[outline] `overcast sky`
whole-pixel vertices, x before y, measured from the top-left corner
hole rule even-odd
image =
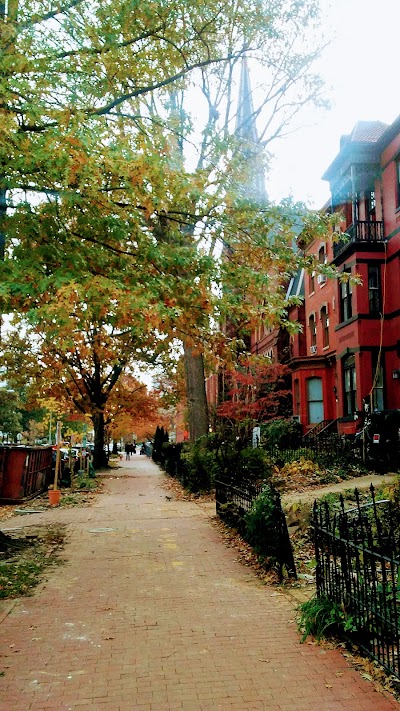
[[[267,184],[269,197],[277,201],[291,193],[296,200],[303,200],[316,209],[322,207],[329,197],[328,183],[321,180],[321,176],[339,151],[340,135],[350,133],[357,120],[382,120],[390,125],[400,113],[399,83],[399,36],[400,0],[321,0],[324,28],[333,38],[318,66],[318,72],[326,81],[332,108],[326,112],[303,114],[298,123],[302,125],[294,134],[274,145],[275,158]]]

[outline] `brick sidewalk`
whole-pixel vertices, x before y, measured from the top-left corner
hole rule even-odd
[[[29,517],[29,524],[58,520],[69,521],[69,539],[64,552],[65,564],[52,570],[49,578],[33,596],[19,600],[0,624],[1,660],[0,711],[96,709],[103,711],[161,710],[264,709],[271,711],[340,711],[384,711],[398,707],[395,701],[375,692],[373,686],[349,666],[338,650],[325,650],[310,644],[300,645],[291,604],[282,594],[264,585],[247,569],[235,560],[235,550],[225,547],[217,531],[211,526],[203,509],[194,502],[167,500],[158,468],[145,457],[136,457],[106,479],[106,491],[92,508],[55,510]],[[4,522],[3,529],[28,523],[19,517]]]

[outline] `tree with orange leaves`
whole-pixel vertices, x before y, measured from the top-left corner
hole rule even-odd
[[[261,356],[245,356],[239,359],[239,366],[227,372],[226,376],[231,385],[227,393],[227,400],[217,407],[217,415],[222,421],[229,422],[233,432],[244,444],[249,441],[253,427],[267,420],[285,416],[290,412],[291,391],[288,385],[289,367],[279,363],[271,363]]]

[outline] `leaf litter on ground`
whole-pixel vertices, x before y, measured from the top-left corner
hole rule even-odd
[[[286,592],[293,588],[307,589],[307,593],[311,596],[315,589],[315,575],[309,575],[296,581],[286,580],[282,583],[276,570],[268,568],[268,561],[262,560],[236,530],[226,525],[217,515],[210,518],[211,523],[218,531],[222,537],[225,545],[234,548],[237,552],[237,560],[252,569],[255,574],[266,584],[276,586]],[[333,639],[318,641],[311,639],[307,643],[325,649],[339,649],[347,660],[350,666],[359,671],[361,676],[371,681],[376,691],[388,697],[389,695],[400,702],[400,680],[393,675],[387,674],[383,668],[376,662],[360,655],[356,646]],[[292,534],[291,539],[297,572],[302,576],[302,571],[312,572],[315,566],[314,551],[314,546],[310,536],[299,529]],[[173,493],[176,500],[197,500],[198,496],[186,492],[180,482],[166,474],[163,483],[163,487]],[[213,492],[204,497],[204,501],[215,501],[215,493]],[[341,677],[344,672],[338,671],[335,676]]]
[[[46,569],[62,562],[59,554],[64,544],[66,533],[66,526],[58,524],[20,528],[6,533],[10,539],[9,548],[0,554],[0,599],[10,599],[31,594],[32,590],[43,580]]]

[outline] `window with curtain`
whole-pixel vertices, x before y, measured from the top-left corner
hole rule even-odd
[[[380,277],[380,265],[368,265],[368,282],[369,304],[369,312],[372,314],[379,314],[381,310],[381,300]]]
[[[310,343],[312,347],[316,345],[316,321],[315,316],[313,313],[309,318]]]
[[[349,281],[346,280],[345,282],[341,282],[339,286],[340,310],[341,322],[345,321],[351,318],[353,314],[352,303],[352,286]],[[345,273],[351,274],[350,270],[345,270]]]
[[[321,308],[320,314],[322,329],[323,343],[323,347],[329,347],[329,321],[327,309],[326,305]]]
[[[372,396],[372,402],[373,410],[379,412],[384,410],[384,376],[382,364],[380,359],[378,363],[378,355],[375,355],[372,359],[372,381],[373,385]]]
[[[356,380],[355,357],[353,354],[345,358],[343,362],[344,397],[344,415],[352,415],[357,411],[356,402]]]

